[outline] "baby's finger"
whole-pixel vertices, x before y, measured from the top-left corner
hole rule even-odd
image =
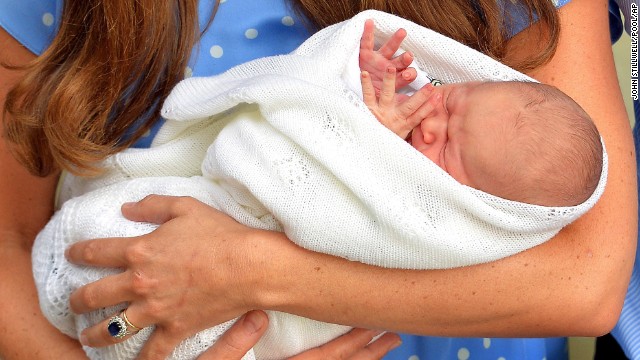
[[[363,50],[372,52],[374,48],[374,31],[375,27],[374,23],[372,19],[367,19],[364,24],[364,28],[360,43],[360,47],[361,53]]]
[[[433,112],[436,107],[435,103],[441,98],[441,94],[435,94],[431,97],[416,110],[407,120],[410,123],[417,125],[431,113]]]
[[[433,90],[433,86],[429,85],[423,88],[416,92],[402,103],[398,110],[402,116],[402,117],[407,118],[414,114],[417,111],[426,104],[429,104],[428,100]],[[433,110],[433,106],[431,103],[431,110]]]
[[[388,108],[394,105],[394,99],[396,87],[395,85],[396,79],[396,69],[390,65],[386,70],[383,79],[382,87],[381,89],[379,103],[382,108]]]
[[[413,68],[407,68],[397,73],[396,86],[396,90],[397,90],[405,86],[406,86],[415,80],[417,76],[417,71]]]
[[[406,67],[410,66],[413,61],[413,54],[410,52],[405,52],[391,59],[391,64],[397,68],[398,70],[402,70],[408,68]]]
[[[370,75],[367,71],[361,71],[361,81],[363,96],[363,100],[366,105],[371,108],[376,106],[376,96],[375,89],[372,82]]]
[[[381,55],[388,59],[392,59],[393,55],[398,51],[402,42],[405,38],[407,34],[405,30],[401,28],[396,31],[381,47],[378,51]]]

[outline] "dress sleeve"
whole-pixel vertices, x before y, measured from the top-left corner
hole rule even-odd
[[[507,30],[512,37],[529,26],[528,13],[522,3],[515,0],[498,0],[498,2],[503,7],[504,17],[507,21]],[[556,8],[560,8],[570,2],[572,0],[552,0],[552,1]]]
[[[59,20],[63,4],[62,0],[0,0],[0,26],[32,52],[39,56],[48,46],[53,38],[58,27]]]

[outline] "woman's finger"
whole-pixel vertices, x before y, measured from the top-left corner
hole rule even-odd
[[[198,360],[239,360],[255,345],[267,329],[268,321],[267,315],[262,311],[252,311],[247,313],[242,317],[217,340],[215,344],[198,358]]]
[[[159,327],[157,327],[147,341],[136,359],[139,360],[145,360],[166,359],[180,343],[182,339],[181,335],[177,337],[164,329]]]
[[[386,355],[390,351],[396,348],[402,344],[401,339],[397,334],[393,333],[385,333],[380,337],[374,340],[363,349],[357,352],[350,360],[375,360],[380,359]]]
[[[160,195],[150,195],[137,202],[127,203],[122,205],[121,210],[124,217],[132,221],[143,222],[147,222],[155,224],[162,224],[177,217],[185,215],[189,213],[193,207],[198,206],[199,202],[191,197],[183,197]]]
[[[88,240],[79,242],[72,245],[66,249],[65,254],[66,259],[72,263],[79,265],[84,265],[115,268],[123,267],[127,265],[127,258],[126,253],[131,244],[136,241],[136,237],[131,238],[109,238]]]
[[[373,339],[381,333],[381,331],[362,329],[357,328],[321,346],[304,352],[289,359],[292,360],[305,360],[328,359],[350,359],[361,350],[365,348]]]
[[[127,319],[131,316],[131,311],[125,308],[126,316],[123,315],[124,312],[120,312],[116,313],[93,326],[84,329],[80,335],[80,341],[82,345],[93,347],[104,347],[122,342],[135,335],[138,331],[142,329],[139,324],[135,324],[136,327],[127,325],[134,322]]]
[[[77,314],[81,314],[132,300],[135,295],[131,288],[131,272],[124,272],[117,274],[111,275],[92,283],[83,286],[75,290],[70,296],[69,301],[71,310]],[[135,291],[142,291],[138,289]]]

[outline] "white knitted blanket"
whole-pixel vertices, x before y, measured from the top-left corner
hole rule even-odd
[[[255,60],[215,77],[187,79],[178,85],[164,105],[163,116],[168,119],[149,150],[130,149],[105,160],[106,173],[97,179],[67,177],[60,196],[65,202],[36,240],[33,251],[34,271],[43,312],[54,325],[68,335],[76,338],[81,330],[114,314],[126,304],[79,316],[71,313],[68,304],[69,293],[80,286],[118,271],[74,266],[64,261],[63,250],[73,242],[98,237],[131,236],[152,232],[156,225],[126,221],[119,211],[122,202],[139,200],[148,194],[189,195],[225,212],[242,223],[257,228],[283,230],[292,241],[305,248],[379,266],[412,269],[442,269],[486,262],[509,256],[542,243],[585,212],[596,202],[605,187],[606,164],[596,192],[583,204],[574,207],[550,208],[507,201],[462,185],[377,121],[346,83],[357,83],[359,41],[365,19],[375,18],[378,39],[384,39],[401,26],[409,32],[403,48],[414,53],[417,65],[433,77],[446,81],[530,79],[454,41],[398,17],[368,10],[351,20],[326,29],[313,36],[292,54]],[[345,326],[326,324],[288,314],[271,312],[268,333],[246,358],[280,359],[326,342],[350,330]],[[92,359],[132,359],[151,333],[151,326],[124,342],[107,348],[85,349]],[[171,359],[192,359],[211,345],[230,323],[204,331],[184,341],[172,355]]]

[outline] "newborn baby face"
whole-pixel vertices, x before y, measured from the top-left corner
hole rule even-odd
[[[497,195],[500,189],[495,180],[497,174],[504,174],[509,164],[504,164],[505,155],[509,146],[518,146],[510,141],[513,137],[519,107],[516,96],[498,83],[469,82],[439,86],[434,88],[429,99],[434,108],[412,132],[410,139],[412,146],[430,159],[460,183]]]

